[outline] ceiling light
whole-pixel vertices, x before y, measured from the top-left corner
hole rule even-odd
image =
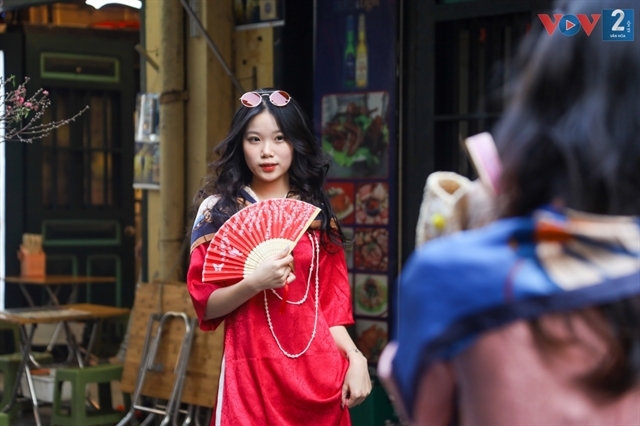
[[[139,9],[141,8],[142,4],[141,0],[86,0],[86,4],[92,6],[96,9],[99,9],[104,6],[108,4],[117,4],[127,6],[134,8]]]

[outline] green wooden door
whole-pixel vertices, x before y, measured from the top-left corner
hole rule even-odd
[[[69,125],[60,128],[42,141],[26,147],[25,215],[24,232],[42,233],[47,260],[47,273],[71,273],[83,275],[116,276],[116,284],[96,284],[80,287],[78,300],[127,307],[132,305],[134,288],[134,200],[132,184],[133,120],[136,86],[133,43],[98,37],[95,32],[69,34],[27,33],[25,37],[25,74],[31,78],[29,85],[32,89],[42,87],[49,92],[51,103],[44,120],[57,120],[70,117],[88,105],[90,109]],[[61,300],[68,297],[62,288]]]

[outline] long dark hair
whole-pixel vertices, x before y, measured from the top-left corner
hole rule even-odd
[[[209,165],[210,173],[194,201],[198,205],[206,196],[214,195],[221,198],[212,209],[210,218],[218,226],[243,207],[237,200],[243,198],[241,191],[243,187],[251,182],[253,175],[246,163],[242,146],[244,135],[249,122],[257,115],[266,110],[273,115],[279,128],[293,148],[294,153],[291,166],[289,170],[290,194],[303,201],[316,205],[322,209],[320,230],[332,243],[342,244],[344,237],[324,189],[327,174],[329,167],[329,159],[323,152],[314,134],[308,117],[294,98],[284,107],[275,106],[264,95],[261,104],[253,108],[240,106],[234,115],[228,134],[214,150],[217,159]],[[261,89],[257,93],[268,94],[273,90]],[[323,243],[328,241],[323,237]]]
[[[545,30],[533,31],[524,42],[518,59],[519,69],[512,84],[505,114],[493,132],[503,164],[502,186],[506,203],[505,216],[527,215],[537,207],[560,199],[566,207],[592,213],[618,215],[640,215],[640,52],[637,42],[603,42],[599,25],[589,37],[581,31],[569,38],[557,29],[550,37]],[[590,389],[616,398],[640,382],[640,297],[633,298],[598,306],[597,311],[602,327],[594,327],[608,345],[608,358],[581,380]],[[602,14],[604,9],[633,9],[634,2],[619,0],[588,1],[584,0],[563,0],[556,3],[557,14]],[[593,323],[593,316],[585,310],[579,314]],[[538,336],[542,330],[535,320],[531,325]],[[638,27],[637,14],[634,25]]]
[[[524,42],[519,58],[520,69],[513,85],[508,106],[494,133],[504,168],[502,185],[509,201],[506,215],[524,215],[558,197],[568,207],[587,212],[606,214],[635,215],[640,214],[640,180],[637,175],[640,165],[640,52],[637,42],[603,42],[597,26],[589,37],[582,32],[570,37],[562,35],[558,27],[551,37],[542,29]],[[601,13],[603,9],[632,8],[633,4],[627,0],[584,1],[564,1],[557,2],[558,14]]]

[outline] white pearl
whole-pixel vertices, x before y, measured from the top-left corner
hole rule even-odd
[[[289,358],[297,358],[304,354],[309,348],[316,334],[319,309],[319,279],[318,275],[319,267],[319,243],[316,235],[310,236],[307,234],[310,240],[313,254],[312,253],[311,265],[307,285],[307,290],[303,299],[298,302],[290,302],[288,303],[299,305],[303,303],[307,298],[308,292],[310,285],[310,281],[313,270],[314,262],[316,266],[315,277],[315,314],[313,330],[309,341],[305,348],[299,354],[291,354],[284,350],[280,342],[275,333],[268,308],[267,291],[263,291],[265,309],[268,325],[272,335],[282,353]],[[281,301],[282,299],[276,292],[272,290]]]

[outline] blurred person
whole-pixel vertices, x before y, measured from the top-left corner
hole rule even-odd
[[[400,275],[397,338],[386,347],[379,362],[379,373],[399,412],[415,425],[640,425],[640,64],[639,42],[604,42],[597,32],[599,27],[589,37],[582,31],[570,38],[556,30],[551,36],[543,30],[527,36],[521,47],[516,78],[509,87],[509,103],[494,133],[502,164],[500,205],[505,207],[500,219],[482,228],[433,239],[416,250]],[[590,1],[557,1],[555,14],[602,14],[604,9],[632,9],[638,3],[618,0]]]

